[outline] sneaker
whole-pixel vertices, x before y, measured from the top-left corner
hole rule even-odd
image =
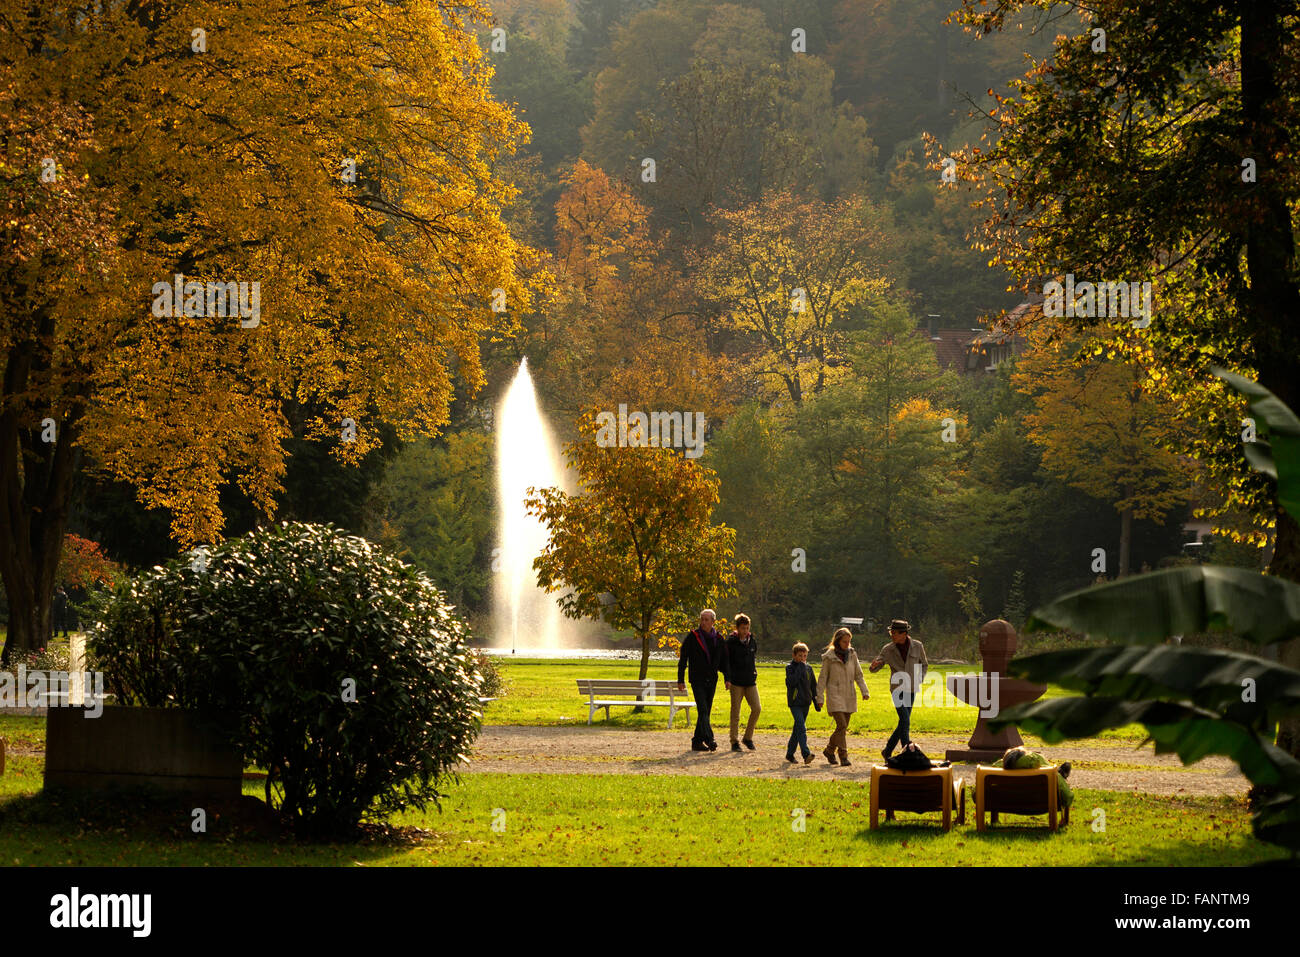
[[[739,752],[742,750],[740,744],[736,741],[731,742],[731,750],[734,752]]]
[[[805,765],[812,763],[814,759],[814,756],[812,752],[809,752],[805,754],[804,753],[803,758]]]
[[[715,752],[718,748],[716,741],[711,741],[707,743],[707,747],[710,752]]]
[[[1071,762],[1065,760],[1058,769],[1058,773],[1064,778],[1068,778],[1072,768]]]
[[[756,749],[754,742],[750,739],[743,739],[743,743],[745,747],[752,751]]]
[[[792,754],[787,754],[785,757],[786,761],[790,763],[796,763],[796,757]]]

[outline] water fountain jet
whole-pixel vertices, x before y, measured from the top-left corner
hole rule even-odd
[[[533,562],[544,550],[549,535],[545,524],[525,510],[528,488],[565,487],[565,469],[549,427],[541,415],[533,382],[524,358],[498,409],[496,419],[496,465],[499,514],[498,555],[494,585],[494,617],[498,644],[509,642],[513,654],[518,646],[522,628],[529,646],[553,649],[560,647],[562,615],[552,596],[537,586]]]

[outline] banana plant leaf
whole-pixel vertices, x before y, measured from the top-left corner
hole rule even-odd
[[[1164,701],[1133,702],[1101,697],[1066,697],[1015,705],[988,722],[993,731],[1012,724],[1052,744],[1072,738],[1093,737],[1102,730],[1142,723],[1155,745],[1156,753],[1176,753],[1184,764],[1192,764],[1209,755],[1223,755],[1232,759],[1252,783],[1300,791],[1300,762],[1247,727],[1194,706]]]
[[[1300,419],[1273,393],[1257,383],[1218,367],[1213,367],[1211,371],[1235,390],[1246,396],[1251,413],[1264,423],[1267,439],[1243,444],[1245,455],[1252,468],[1277,479],[1277,502],[1293,516],[1300,516]]]
[[[1040,653],[1011,661],[1009,674],[1037,682],[1054,682],[1067,689],[1092,695],[1132,701],[1162,699],[1188,702],[1249,726],[1270,724],[1287,715],[1300,714],[1300,672],[1255,656],[1227,650],[1189,647],[1127,645],[1070,649]]]
[[[1293,794],[1282,794],[1264,803],[1256,813],[1253,823],[1253,832],[1258,839],[1290,848],[1294,851],[1300,849],[1300,796]]]
[[[1153,642],[1175,635],[1230,629],[1238,636],[1258,644],[1267,644],[1300,635],[1300,584],[1247,569],[1210,565],[1171,568],[1133,576],[1071,592],[1035,610],[1026,623],[1026,631],[1069,630],[1116,642]]]

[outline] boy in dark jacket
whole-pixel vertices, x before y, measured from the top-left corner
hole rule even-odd
[[[796,744],[801,750],[805,765],[813,762],[813,755],[807,743],[806,728],[806,719],[809,705],[814,705],[819,712],[822,704],[817,698],[816,691],[817,685],[813,669],[807,664],[808,646],[802,643],[796,643],[792,650],[793,659],[786,669],[787,702],[794,720],[794,727],[787,746],[786,760],[792,763],[796,761],[794,754]]]
[[[756,750],[753,735],[761,709],[757,686],[756,654],[758,646],[750,633],[751,622],[747,615],[737,614],[734,619],[736,630],[726,640],[724,657],[725,665],[724,676],[727,680],[731,696],[730,731],[732,751],[740,751],[739,726],[740,711],[742,702],[748,702],[750,712],[742,743],[750,750]]]

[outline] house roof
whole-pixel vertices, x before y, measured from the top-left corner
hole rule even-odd
[[[935,350],[939,365],[945,369],[964,369],[967,346],[971,343],[974,333],[969,328],[953,329],[936,329],[932,336],[924,326],[918,332],[930,341]]]
[[[940,368],[962,371],[967,369],[967,354],[972,346],[978,346],[1010,344],[1013,354],[1020,353],[1027,341],[1016,331],[1022,319],[1036,302],[1031,300],[1022,303],[1008,312],[1003,320],[992,328],[974,329],[968,327],[958,328],[939,328],[931,332],[925,324],[916,331],[932,343]]]

